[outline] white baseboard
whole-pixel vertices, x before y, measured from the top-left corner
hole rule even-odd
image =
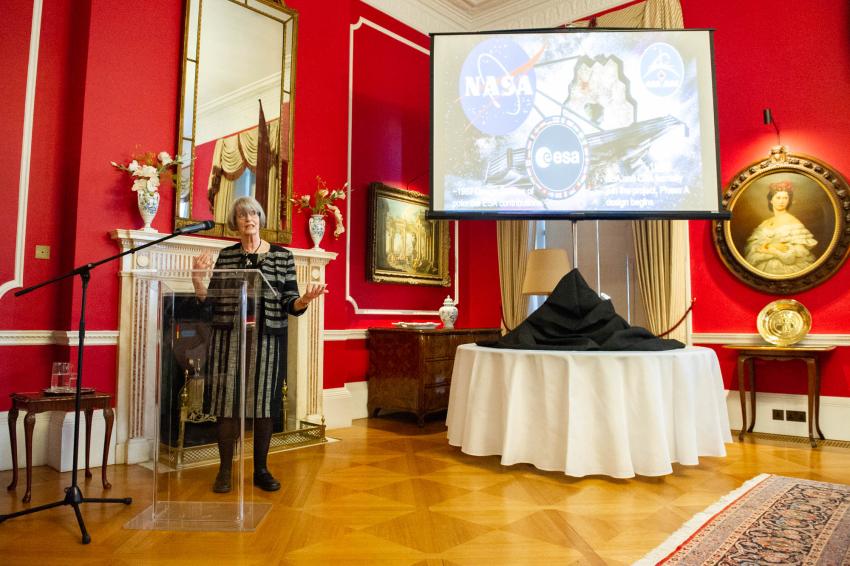
[[[133,438],[116,446],[116,458],[115,462],[119,464],[133,464],[147,462],[153,458],[154,450],[154,446],[152,442],[144,438]]]
[[[33,466],[47,465],[48,455],[48,432],[51,413],[38,413],[36,417],[33,431],[32,452]],[[0,413],[0,470],[12,470],[12,465],[10,439],[8,433],[8,410]],[[17,464],[18,468],[26,468],[25,432],[23,424],[25,413],[19,412],[16,424]]]
[[[808,413],[806,416],[807,422],[793,422],[785,420],[772,420],[772,409],[801,411],[807,414],[807,395],[797,395],[757,392],[755,432],[808,437]],[[827,439],[850,441],[850,429],[845,424],[850,421],[850,398],[822,396],[820,404],[820,428]],[[727,406],[730,424],[733,429],[741,429],[742,420],[739,391],[728,391]],[[751,408],[747,397],[747,412]]]
[[[72,412],[55,412],[36,413],[32,444],[32,467],[48,465],[59,471],[70,471],[72,464],[74,421]],[[90,467],[99,467],[102,462],[105,422],[102,409],[94,412],[90,456]],[[0,466],[0,470],[12,470],[12,464],[10,440],[8,434],[8,411],[0,413]],[[25,432],[23,422],[25,413],[19,412],[16,424],[17,464],[18,468],[25,468],[26,464]],[[78,465],[78,469],[85,469],[85,416],[81,414]],[[115,436],[114,431],[110,440],[109,462],[114,463],[115,447]]]
[[[70,471],[73,436],[73,413],[37,413],[33,436],[33,466],[49,465],[61,471]],[[367,417],[368,381],[347,383],[344,387],[323,390],[323,401],[327,429],[351,427],[352,420]],[[808,437],[808,423],[772,420],[772,409],[793,410],[807,412],[807,396],[801,395],[781,394],[758,392],[757,399],[755,432]],[[850,421],[850,398],[823,396],[821,400],[820,426],[827,439],[850,441],[850,429],[845,424]],[[92,442],[90,460],[92,468],[101,465],[105,422],[101,411],[96,411],[92,428]],[[2,433],[8,430],[8,412],[0,412],[0,470],[11,470],[11,454],[8,434]],[[727,403],[730,425],[735,429],[741,428],[741,413],[738,391],[727,391]],[[19,414],[17,423],[18,467],[25,468],[25,455],[23,415]],[[149,459],[150,447],[145,442],[136,447],[125,446],[130,463]],[[120,463],[116,457],[115,435],[113,431],[109,453],[109,463]],[[84,433],[81,429],[79,462],[82,469],[84,465]]]
[[[367,406],[368,386],[367,381],[346,383],[344,387],[323,390],[323,403],[324,413],[327,429],[350,427],[353,419],[364,418],[368,416]]]
[[[49,426],[48,441],[49,451],[47,464],[60,472],[71,471],[73,462],[74,418],[73,412],[64,413],[60,412],[52,412]],[[90,467],[98,467],[102,466],[106,422],[103,415],[103,410],[94,410],[91,430]],[[78,453],[78,469],[85,469],[85,416],[81,413]],[[115,463],[115,436],[114,429],[110,439],[108,462]]]

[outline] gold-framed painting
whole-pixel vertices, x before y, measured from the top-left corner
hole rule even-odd
[[[716,248],[722,261],[736,277],[756,289],[777,294],[791,294],[816,286],[832,276],[846,260],[850,246],[850,191],[844,178],[830,166],[813,157],[788,152],[784,145],[772,148],[769,157],[751,164],[734,177],[723,196],[723,207],[731,213],[731,220],[714,222],[712,232]]]
[[[414,285],[449,286],[451,282],[448,268],[450,240],[448,221],[427,220],[428,196],[417,192],[392,187],[379,183],[371,183],[370,188],[370,206],[369,211],[370,243],[367,264],[368,280],[381,283],[401,283]]]

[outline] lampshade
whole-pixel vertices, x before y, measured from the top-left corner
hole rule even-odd
[[[571,267],[566,250],[557,248],[555,249],[536,249],[530,252],[527,261],[526,269],[521,292],[528,295],[549,295],[564,275],[570,271]]]

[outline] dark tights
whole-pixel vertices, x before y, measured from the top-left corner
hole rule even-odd
[[[220,459],[220,468],[219,473],[229,474],[232,465],[235,443],[239,436],[239,419],[219,417],[217,426],[218,444]],[[254,418],[253,423],[253,445],[254,473],[262,472],[267,470],[267,459],[272,433],[272,418]]]

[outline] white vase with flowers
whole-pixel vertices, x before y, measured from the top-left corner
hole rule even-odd
[[[158,232],[150,225],[158,210],[160,200],[159,187],[163,176],[168,175],[174,177],[173,171],[181,162],[179,158],[172,158],[168,152],[163,151],[156,154],[151,152],[135,155],[127,165],[111,162],[112,166],[122,171],[129,173],[133,179],[132,191],[136,192],[138,209],[144,223],[142,230],[148,232]]]
[[[292,198],[291,202],[301,210],[305,211],[309,210],[311,214],[308,223],[309,234],[314,244],[313,250],[322,250],[320,245],[326,229],[326,216],[329,212],[335,219],[334,237],[337,238],[346,231],[340,207],[334,204],[338,200],[344,200],[346,196],[347,182],[339,189],[329,189],[323,178],[316,176],[317,187],[313,195],[306,194]]]

